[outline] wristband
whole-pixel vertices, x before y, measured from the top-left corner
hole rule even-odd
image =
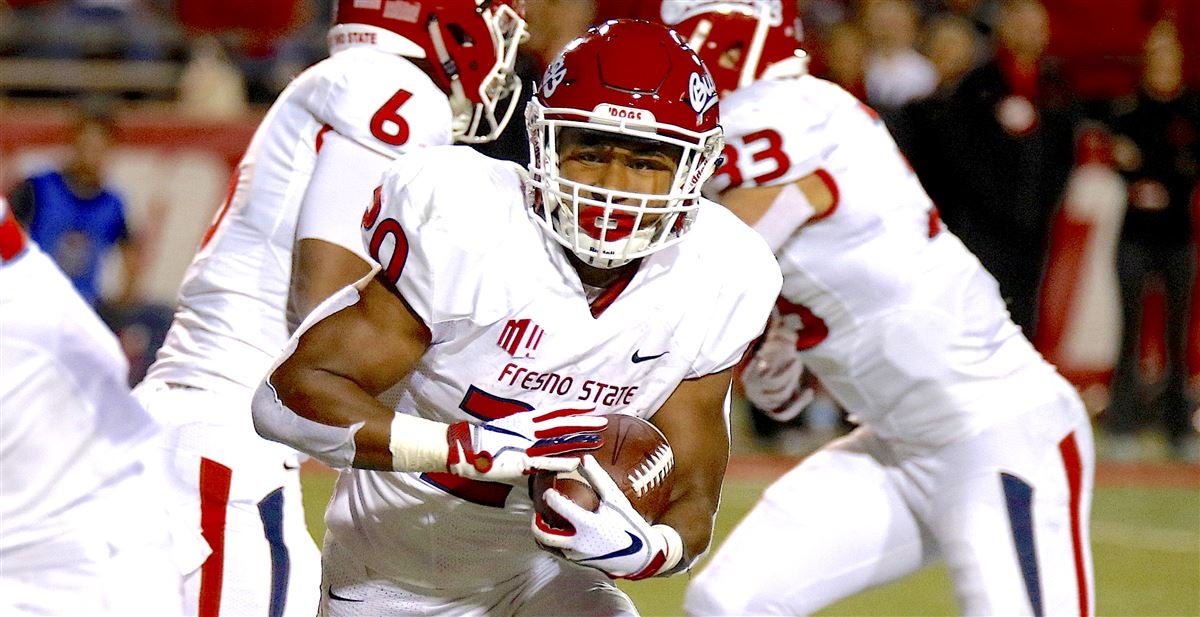
[[[651,525],[651,530],[658,532],[664,541],[664,546],[652,558],[650,563],[642,570],[634,574],[622,577],[628,580],[640,580],[661,575],[665,573],[670,576],[686,570],[687,568],[681,568],[677,571],[673,571],[682,559],[684,551],[682,538],[676,530],[668,525],[662,524]]]
[[[684,548],[682,539],[680,535],[673,527],[663,524],[652,525],[652,529],[656,529],[662,533],[666,542],[665,555],[665,559],[662,565],[656,574],[670,571],[678,565],[682,559],[684,552]]]
[[[395,471],[419,472],[432,471],[445,471],[449,452],[447,437],[448,426],[441,422],[434,421],[403,413],[395,413],[390,426],[389,448],[392,454],[392,466]]]

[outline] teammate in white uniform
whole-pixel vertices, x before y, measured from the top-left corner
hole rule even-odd
[[[341,0],[329,36],[331,56],[298,76],[279,97],[262,122],[237,169],[228,194],[182,283],[176,317],[154,365],[135,392],[154,415],[173,426],[179,482],[191,487],[191,499],[174,505],[177,513],[201,527],[213,553],[188,585],[189,610],[204,615],[313,615],[319,592],[319,553],[304,524],[296,451],[258,437],[251,424],[251,396],[301,318],[324,298],[370,270],[356,224],[387,164],[402,153],[420,147],[495,138],[513,110],[499,104],[515,87],[511,69],[525,22],[509,2],[450,0],[402,3]]]
[[[127,364],[116,339],[48,256],[29,241],[11,214],[6,201],[0,197],[0,535],[0,615],[172,616],[182,614],[182,572],[175,566],[166,513],[157,497],[165,488],[163,450],[155,445],[162,429],[130,395],[127,382]]]
[[[708,544],[728,452],[727,402],[733,367],[763,328],[782,279],[763,240],[723,208],[701,198],[699,189],[714,167],[721,145],[715,90],[701,62],[674,33],[654,23],[607,22],[571,43],[550,66],[527,113],[532,155],[529,171],[464,150],[439,147],[402,158],[388,173],[363,221],[365,244],[381,270],[315,309],[255,399],[254,416],[258,430],[344,469],[326,516],[323,614],[592,615],[635,614],[634,607],[609,579],[669,575],[686,569]],[[534,517],[524,474],[557,461],[572,469],[578,460],[537,457],[555,446],[537,438],[576,431],[559,449],[592,448],[588,433],[605,425],[602,414],[649,417],[675,449],[673,502],[653,526],[640,518],[619,491],[606,496],[594,514],[549,491],[546,501],[573,523],[574,533],[555,531]],[[600,488],[614,486],[587,456],[580,472]]]
[[[775,483],[688,588],[685,608],[695,615],[807,614],[862,590],[902,577],[939,558],[946,562],[962,612],[972,615],[1089,614],[1094,610],[1088,530],[1094,459],[1089,420],[1074,389],[1043,360],[1010,319],[993,278],[938,220],[936,210],[874,112],[834,84],[805,74],[793,2],[688,2],[666,0],[659,15],[700,51],[722,90],[722,118],[727,137],[726,160],[706,189],[765,236],[778,258],[785,280],[768,335],[742,376],[747,392],[760,407],[780,409],[799,401],[801,367],[806,365],[860,426],[851,435],[827,445]]]

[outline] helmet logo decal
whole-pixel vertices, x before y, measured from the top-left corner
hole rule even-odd
[[[717,90],[711,76],[706,73],[693,72],[689,79],[689,96],[692,109],[699,114],[703,114],[713,107],[717,102]]]
[[[542,90],[543,96],[548,97],[552,96],[559,84],[564,80],[566,73],[566,69],[564,61],[564,56],[560,54],[547,69],[542,84]]]
[[[370,9],[376,10],[380,8],[383,0],[353,0],[353,8]]]

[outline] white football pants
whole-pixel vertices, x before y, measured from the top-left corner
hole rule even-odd
[[[249,391],[220,393],[150,381],[137,385],[133,394],[166,427],[167,441],[173,455],[172,475],[178,491],[169,498],[174,521],[186,521],[201,532],[212,553],[198,556],[195,570],[185,579],[186,614],[207,617],[310,617],[316,613],[320,587],[320,554],[306,527],[300,486],[298,453],[288,447],[259,437],[252,426]]]
[[[961,610],[966,615],[1093,615],[1093,577],[1088,528],[1094,476],[1094,454],[1090,423],[1077,396],[1070,391],[1056,401],[995,426],[976,436],[929,451],[882,440],[866,426],[824,447],[774,483],[689,586],[684,606],[690,615],[804,615],[869,588],[899,579],[938,559],[946,563]]]

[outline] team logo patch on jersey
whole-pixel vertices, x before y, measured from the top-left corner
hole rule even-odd
[[[694,111],[699,114],[703,114],[717,104],[717,90],[714,82],[711,76],[706,73],[693,72],[689,79],[689,92],[690,104]]]
[[[544,330],[529,319],[512,319],[507,322],[502,331],[497,344],[512,356],[520,358],[534,358],[533,354],[542,340]]]
[[[566,69],[564,63],[564,58],[560,54],[547,69],[542,82],[542,90],[543,96],[548,97],[552,96],[557,87],[565,79]]]

